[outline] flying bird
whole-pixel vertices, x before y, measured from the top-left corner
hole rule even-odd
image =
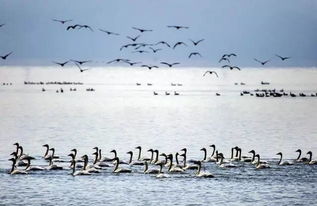
[[[218,78],[218,74],[214,71],[207,70],[203,75],[204,76],[209,73],[210,74],[215,74]]]
[[[223,61],[227,61],[229,64],[230,62],[229,58],[225,57],[223,57],[218,61],[219,63]]]
[[[159,51],[163,49],[157,48],[159,49],[155,49],[151,47],[149,47],[153,52],[154,53],[155,53]]]
[[[195,56],[197,55],[201,57],[203,56],[198,52],[193,52],[189,54],[188,58],[192,58],[190,57]]]
[[[160,62],[160,63],[168,66],[171,67],[175,65],[180,64],[179,62],[171,63],[164,62]]]
[[[120,34],[113,32],[101,29],[98,30],[102,32],[103,32],[109,35],[118,35],[116,36],[120,35]]]
[[[145,32],[149,32],[154,30],[143,29],[135,27],[132,27],[132,28],[141,32],[141,33]]]
[[[158,68],[158,66],[147,65],[143,65],[140,67],[146,67],[150,70],[153,68]]]
[[[81,25],[77,24],[73,25],[71,25],[66,28],[67,31],[71,29],[76,29],[76,27],[81,27]]]
[[[166,26],[169,28],[175,28],[177,30],[183,29],[187,29],[190,27],[185,26],[173,25],[171,26]]]
[[[80,26],[79,29],[84,28],[91,30],[89,31],[93,31],[93,30],[89,25],[78,25]]]
[[[70,61],[60,62],[62,63],[53,61],[53,63],[60,65],[62,67],[63,67]]]
[[[176,43],[175,44],[173,47],[174,50],[177,46],[181,45],[185,45],[186,46],[188,45],[183,42],[178,42]]]
[[[0,24],[0,27],[2,27],[6,24]]]
[[[74,60],[69,60],[80,65],[83,65],[85,63],[91,62],[91,60],[82,61]]]
[[[75,65],[79,68],[80,72],[83,72],[88,70],[90,69],[82,69],[79,64],[75,63]]]
[[[135,37],[134,38],[129,36],[126,37],[134,42],[141,36],[139,35]]]
[[[131,52],[134,53],[141,53],[139,54],[144,53],[150,53],[148,51],[142,50],[138,50],[136,51]]]
[[[242,70],[237,66],[224,65],[224,66],[221,67],[224,68],[230,68],[230,70],[237,69],[238,70]]]
[[[11,52],[3,56],[0,56],[3,60],[7,60],[5,59],[13,53],[14,52]]]
[[[230,58],[232,56],[236,57],[237,55],[235,53],[231,53],[229,54],[225,54],[221,57],[223,58],[227,58],[226,57]]]
[[[271,60],[267,60],[263,62],[255,58],[254,59],[255,61],[263,65],[264,65],[270,61]]]
[[[192,41],[194,40],[188,39],[195,45],[193,46],[197,46],[200,42],[204,41],[204,39],[201,39],[197,41]]]
[[[160,41],[154,45],[163,44],[167,46],[167,47],[171,47],[170,46],[167,42],[163,41]]]
[[[106,63],[109,64],[116,62],[117,63],[121,61],[124,62],[129,62],[131,61],[127,59],[123,59],[120,58],[112,60]]]
[[[292,58],[290,57],[283,57],[281,56],[276,54],[277,58],[278,56],[282,61]]]
[[[134,66],[132,65],[143,63],[141,62],[134,62],[126,61],[122,61],[130,65],[130,66]]]
[[[64,20],[52,19],[53,21],[60,22],[62,24],[64,24],[73,20]]]

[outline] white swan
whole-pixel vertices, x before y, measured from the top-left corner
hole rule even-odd
[[[173,156],[171,153],[168,157],[170,161],[168,171],[170,173],[181,173],[185,171],[179,167],[174,166],[173,163]]]
[[[262,164],[260,160],[260,156],[261,155],[257,154],[254,156],[258,158],[257,159],[256,169],[266,169],[271,167],[267,164],[263,163]]]
[[[282,166],[289,165],[293,165],[293,164],[287,161],[282,161],[282,153],[280,152],[275,155],[280,155],[280,159],[279,160],[278,165]]]
[[[47,159],[49,160],[49,165],[44,169],[49,170],[63,170],[63,167],[55,165],[54,163],[53,165],[53,156],[51,156]]]
[[[220,153],[218,154],[220,158],[219,162],[216,163],[218,164],[220,168],[236,168],[237,166],[229,162],[225,163],[227,162],[224,162],[224,157],[222,153]]]
[[[309,159],[305,157],[301,158],[301,153],[302,153],[301,149],[299,149],[295,151],[299,153],[299,154],[296,160],[298,162],[308,162],[309,160]]]
[[[183,165],[182,169],[185,170],[193,170],[198,169],[198,165],[188,164],[187,165],[187,161],[186,158],[187,160],[186,153],[184,153],[181,155],[179,156],[183,156]]]
[[[144,167],[145,165],[144,170],[144,172],[143,170],[144,174],[158,174],[160,172],[159,169],[149,169],[148,166],[148,162],[146,161],[144,161]]]
[[[84,161],[84,165],[82,169],[82,170],[87,172],[90,173],[99,173],[100,171],[93,166],[95,165],[89,166],[88,163],[88,157],[87,155],[83,155],[82,158]]]
[[[196,177],[205,178],[213,178],[214,176],[214,175],[210,173],[205,171],[201,171],[201,163],[202,165],[201,161],[199,161],[197,162],[198,168],[196,173]]]
[[[74,158],[72,161],[73,168],[72,166],[73,171],[72,169],[72,174],[73,176],[86,175],[90,175],[92,174],[85,170],[76,171],[75,168],[76,170],[76,161]]]
[[[31,159],[29,158],[25,158],[23,159],[27,160],[27,165],[25,169],[25,171],[38,171],[45,170],[45,168],[44,167],[36,166],[31,166]]]
[[[158,175],[157,174],[156,178],[167,178],[170,176],[162,172],[164,164],[165,163],[160,163],[159,165],[160,167]]]
[[[132,151],[128,151],[127,154],[131,155],[130,156],[128,164],[131,166],[136,165],[144,165],[144,162],[140,161],[133,161],[133,152]]]
[[[12,161],[12,167],[9,173],[9,174],[14,175],[21,174],[25,175],[23,174],[29,174],[24,170],[20,170],[16,169],[16,159],[14,158],[10,158],[9,161]]]
[[[120,161],[118,157],[116,157],[115,159],[114,157],[115,164],[114,168],[113,173],[131,173],[132,171],[131,169],[125,168],[119,168],[119,165]]]
[[[308,164],[311,165],[316,165],[317,163],[317,161],[316,160],[312,160],[312,152],[310,151],[306,153],[309,155],[309,160]]]

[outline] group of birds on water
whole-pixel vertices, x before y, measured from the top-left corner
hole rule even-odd
[[[189,42],[195,49],[206,40],[203,38],[196,40],[189,39],[188,42],[180,40],[172,44],[164,40],[160,40],[154,43],[150,43],[144,42],[139,41],[140,38],[147,33],[154,32],[154,29],[147,29],[136,27],[130,27],[138,33],[133,36],[128,34],[126,37],[130,42],[120,46],[119,50],[122,51],[132,48],[134,49],[130,53],[146,54],[150,53],[155,54],[167,48],[175,50],[179,47],[189,47]],[[52,19],[53,22],[59,23],[65,26],[65,30],[69,32],[72,31],[87,30],[94,33],[95,29],[91,26],[86,24],[72,24],[73,20],[71,19]],[[158,65],[145,64],[139,61],[133,61],[128,59],[122,58],[118,58],[105,62],[108,64],[118,63],[122,63],[127,64],[131,66],[137,65],[140,67],[146,68],[150,70],[154,68],[159,68]],[[67,64],[72,63],[82,72],[89,70],[90,68],[83,69],[82,67],[84,64],[94,62],[91,60],[80,60],[68,59],[70,60],[58,61],[53,61],[53,63],[63,67]],[[237,57],[237,54],[233,53],[229,53],[227,54],[223,54],[219,60],[218,63],[226,62],[227,64],[221,66],[221,68],[227,68],[231,70],[241,70],[240,66],[232,65],[231,62],[231,57]],[[177,25],[167,25],[166,27],[169,29],[173,29],[177,31],[191,29],[187,26]],[[101,28],[98,28],[98,31],[103,33],[108,36],[121,36],[121,34]],[[160,61],[160,64],[166,67],[170,68],[181,64],[181,62],[174,62]],[[201,53],[196,50],[189,52],[187,58],[190,59],[196,57],[203,57]],[[262,60],[255,58],[253,60],[262,65],[266,65],[272,59]],[[213,74],[217,77],[219,77],[216,71],[207,70],[203,75],[204,76],[207,74]],[[290,59],[292,57],[284,57],[278,54],[274,55],[283,61]],[[4,60],[14,52],[10,52],[0,57]],[[0,24],[0,27],[2,27],[6,24]]]
[[[8,160],[13,162],[9,174],[13,175],[20,174],[28,174],[37,171],[62,170],[72,170],[70,174],[74,176],[85,175],[91,175],[95,173],[100,173],[107,170],[113,173],[128,173],[137,172],[147,174],[155,174],[157,178],[163,178],[176,173],[186,173],[190,170],[194,170],[194,177],[211,178],[216,177],[212,173],[203,170],[203,164],[215,163],[220,168],[235,168],[244,166],[244,164],[249,164],[254,165],[255,170],[271,168],[269,163],[260,159],[260,155],[253,150],[248,152],[252,156],[242,156],[242,149],[237,146],[231,148],[231,158],[225,158],[223,154],[217,150],[214,144],[208,146],[212,150],[210,155],[207,154],[207,148],[201,148],[203,155],[202,159],[190,160],[187,159],[187,148],[184,148],[175,154],[169,153],[161,153],[156,149],[147,149],[151,156],[147,157],[142,157],[142,146],[135,147],[138,156],[134,158],[134,151],[128,151],[129,161],[122,161],[118,156],[116,150],[110,150],[114,157],[103,157],[101,151],[98,147],[94,147],[92,155],[94,155],[93,162],[89,163],[89,158],[87,154],[83,155],[79,158],[77,156],[78,152],[77,149],[72,149],[68,155],[69,160],[61,158],[55,154],[55,148],[51,147],[47,144],[43,145],[45,152],[41,158],[48,162],[48,166],[42,166],[32,165],[30,162],[36,158],[24,153],[23,147],[18,143],[14,143],[16,149],[9,155],[14,156]],[[297,158],[291,162],[289,161],[283,161],[283,156],[281,152],[276,153],[279,157],[279,161],[273,164],[280,166],[284,166],[298,164],[316,165],[317,161],[312,160],[312,151],[307,152],[308,157],[302,157],[302,151],[299,149],[295,151],[298,153]],[[58,161],[70,164],[63,167],[56,164]],[[124,167],[119,165],[127,165]]]

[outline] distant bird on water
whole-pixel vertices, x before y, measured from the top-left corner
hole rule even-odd
[[[135,27],[131,27],[136,30],[137,30],[142,33],[145,32],[150,32],[154,30],[144,29]]]
[[[186,26],[172,25],[170,26],[166,26],[169,28],[175,28],[177,30],[183,29],[187,29],[190,28]]]
[[[180,64],[179,62],[172,63],[162,62],[161,62],[159,63],[169,66],[167,67],[171,67],[175,65]]]
[[[60,65],[62,67],[63,67],[70,61],[61,62],[57,62],[53,61],[53,63]]]
[[[230,70],[237,69],[238,70],[242,70],[237,66],[224,65],[224,66],[221,67],[224,68],[230,68]]]
[[[173,48],[174,50],[177,46],[181,45],[185,45],[186,46],[188,45],[183,42],[178,42],[174,44]]]
[[[5,59],[13,53],[14,52],[11,52],[3,56],[0,56],[3,60],[7,60]]]
[[[200,42],[204,41],[204,39],[201,39],[197,41],[192,41],[194,40],[188,39],[195,45],[193,46],[197,46]]]
[[[64,24],[73,20],[64,20],[52,19],[53,21],[60,22],[62,24]]]
[[[189,54],[188,58],[191,58],[193,56],[197,56],[197,55],[201,57],[203,56],[198,52],[193,52]]]
[[[132,37],[128,36],[126,37],[134,42],[141,36],[139,35],[135,37]]]
[[[116,35],[116,36],[120,35],[120,34],[113,32],[101,29],[98,30],[102,32],[103,32],[109,35]]]
[[[292,57],[283,57],[279,55],[276,54],[277,58],[278,57],[283,61],[284,61],[291,58]]]
[[[263,61],[263,62],[255,58],[254,59],[254,60],[262,65],[264,65],[270,61],[270,60]]]
[[[215,74],[218,78],[218,74],[214,71],[211,71],[210,70],[206,71],[203,75],[204,76],[209,73],[210,74]]]

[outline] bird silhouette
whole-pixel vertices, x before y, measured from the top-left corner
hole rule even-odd
[[[53,21],[60,22],[62,24],[64,24],[73,20],[64,20],[52,19]]]
[[[90,69],[82,69],[79,64],[75,63],[75,65],[79,68],[80,72],[83,72],[88,70]]]
[[[156,45],[163,44],[167,46],[167,47],[171,47],[170,46],[167,42],[163,41],[159,41],[159,42],[154,45]]]
[[[82,65],[86,63],[91,62],[91,60],[80,61],[76,60],[69,60],[80,65]]]
[[[197,46],[200,42],[204,41],[204,39],[201,39],[197,41],[192,41],[194,40],[188,39],[195,45],[193,46]]]
[[[262,65],[264,65],[270,61],[270,60],[263,61],[263,62],[255,58],[254,59],[254,60]]]
[[[154,30],[144,29],[139,28],[135,27],[132,27],[132,28],[141,32],[141,33],[146,32],[150,32]]]
[[[60,65],[62,67],[63,67],[70,61],[60,62],[62,63],[53,61],[53,63]]]
[[[10,53],[3,55],[5,56],[0,56],[3,60],[6,60],[8,56],[9,56],[14,52],[10,52]]]
[[[214,71],[208,70],[202,75],[204,76],[209,73],[210,74],[215,74],[218,78],[218,74]]]
[[[119,58],[112,60],[106,63],[109,64],[116,62],[117,63],[121,61],[124,62],[131,62],[127,59],[124,59]]]
[[[192,58],[190,57],[195,56],[197,55],[201,57],[203,56],[198,52],[193,52],[189,54],[188,58]]]
[[[113,32],[101,29],[98,30],[102,32],[103,32],[109,35],[116,35],[116,36],[120,35],[120,34]]]
[[[224,66],[221,67],[224,68],[230,68],[230,70],[237,69],[238,70],[242,70],[237,66],[224,65]]]
[[[178,42],[176,43],[175,44],[173,47],[174,50],[177,46],[181,45],[185,45],[186,46],[188,45],[183,42]]]
[[[79,29],[85,28],[91,30],[89,31],[93,31],[93,29],[88,25],[79,25]]]
[[[146,67],[150,70],[153,68],[160,68],[157,66],[147,65],[143,65],[140,67]]]
[[[141,62],[134,62],[126,61],[122,61],[130,65],[130,66],[134,66],[132,65],[143,63]]]
[[[227,61],[229,64],[230,62],[229,58],[225,57],[223,57],[218,61],[219,63],[223,61]]]
[[[164,62],[160,62],[160,63],[168,66],[168,67],[172,67],[172,66],[180,64],[179,62],[171,63]]]
[[[0,24],[0,28],[4,26],[6,24]]]
[[[134,38],[129,36],[126,36],[126,37],[134,42],[141,36],[139,35],[135,37]]]
[[[139,54],[144,53],[150,53],[148,51],[142,50],[138,50],[136,51],[131,52],[134,53],[141,53]]]
[[[225,54],[221,57],[223,58],[227,58],[226,57],[230,58],[232,56],[236,57],[237,55],[235,53],[231,53],[229,54]]]
[[[166,26],[169,28],[175,28],[177,30],[183,29],[187,29],[190,27],[185,26],[173,25],[171,26]]]
[[[153,52],[154,53],[155,53],[159,51],[163,49],[157,48],[159,49],[155,49],[151,47],[149,47]]]
[[[277,58],[278,57],[283,61],[284,61],[291,58],[292,57],[283,57],[279,55],[276,54]]]
[[[76,29],[77,27],[81,27],[81,25],[77,24],[73,25],[71,25],[66,28],[67,31],[71,29]]]

